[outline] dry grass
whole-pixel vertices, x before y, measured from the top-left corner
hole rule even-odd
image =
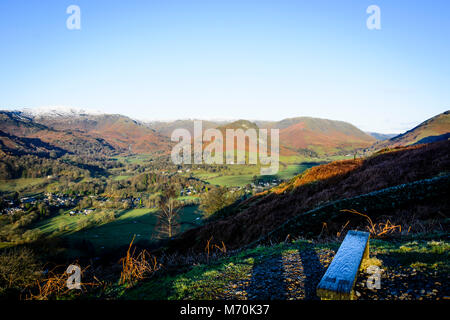
[[[119,282],[119,284],[128,286],[126,287],[131,287],[139,281],[150,276],[155,272],[161,268],[161,264],[158,263],[156,257],[152,256],[147,250],[143,250],[136,254],[136,248],[132,249],[132,245],[134,240],[134,236],[131,242],[127,251],[127,255],[118,262],[122,262],[122,270]]]
[[[209,263],[210,255],[217,256],[218,253],[221,253],[222,255],[226,255],[227,251],[227,249],[225,244],[222,240],[220,243],[220,245],[212,243],[213,237],[210,237],[207,242],[205,249],[207,263]]]
[[[364,160],[358,159],[354,160],[348,160],[336,161],[331,163],[313,167],[306,171],[302,174],[297,177],[292,181],[282,184],[278,187],[275,187],[272,191],[276,194],[280,194],[290,189],[294,188],[314,182],[327,180],[335,177],[344,175],[362,166]]]
[[[69,276],[66,272],[57,272],[56,270],[61,268],[63,266],[56,266],[53,270],[49,271],[47,276],[45,280],[41,281],[37,281],[36,285],[36,289],[37,293],[30,292],[29,296],[26,297],[27,300],[48,300],[53,297],[60,297],[67,294],[72,290],[67,287],[67,280]],[[95,287],[101,285],[101,283],[95,276],[93,282],[80,283],[81,292],[85,292],[87,287]],[[89,266],[81,270],[81,280],[83,277],[83,275],[89,267]]]
[[[389,234],[397,233],[401,233],[402,229],[401,225],[395,225],[391,223],[389,219],[385,222],[373,223],[372,219],[367,215],[359,212],[353,209],[345,209],[343,210],[339,210],[342,212],[346,212],[356,214],[362,216],[367,220],[369,224],[366,228],[370,233],[372,237],[376,237],[380,238]],[[342,232],[342,229],[340,233],[338,233],[338,238]],[[350,222],[347,222],[343,229],[345,228],[345,226]]]

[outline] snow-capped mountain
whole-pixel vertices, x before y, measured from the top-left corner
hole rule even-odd
[[[20,110],[23,114],[34,117],[69,117],[73,116],[94,115],[101,115],[105,113],[97,110],[93,110],[82,108],[71,107],[65,106],[42,106],[44,107],[30,108],[24,108]]]
[[[117,153],[150,153],[154,151],[161,151],[165,152],[170,150],[170,140],[146,126],[128,117],[117,114],[106,114],[99,111],[69,107],[52,107],[28,108],[12,111],[0,111],[0,131],[22,138],[37,138],[48,144],[58,147],[68,152],[79,154],[88,153],[93,154],[100,153],[104,154]]]

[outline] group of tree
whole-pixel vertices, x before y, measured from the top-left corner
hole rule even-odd
[[[27,204],[23,210],[17,212],[12,215],[4,215],[0,216],[0,242],[12,242],[17,243],[34,241],[42,236],[41,232],[37,229],[32,228],[37,221],[48,218],[52,213],[50,208],[43,203],[35,204],[33,205]]]
[[[16,156],[6,155],[0,159],[0,179],[4,180],[22,178],[39,178],[51,176],[66,176],[73,180],[77,179],[81,177],[86,177],[90,175],[89,170],[81,168],[76,165],[68,163],[59,159],[44,158],[31,155]]]
[[[141,193],[159,193],[164,189],[166,185],[171,185],[176,191],[179,196],[182,189],[189,188],[200,191],[204,189],[206,185],[203,181],[190,177],[186,177],[176,174],[170,175],[166,175],[154,172],[149,173],[144,173],[136,176],[130,179],[117,181],[113,180],[109,180],[105,189],[105,194],[113,196],[136,196]]]
[[[224,187],[214,187],[203,193],[200,197],[200,209],[204,212],[206,217],[208,217],[231,205],[241,198],[242,198],[243,194],[241,191],[228,190]]]

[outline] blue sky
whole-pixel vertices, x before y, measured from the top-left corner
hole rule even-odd
[[[1,0],[0,8],[0,108],[7,109],[60,105],[99,110],[110,113],[121,113],[137,119],[175,119],[179,118],[280,120],[287,117],[310,116],[348,121],[365,130],[384,132],[401,132],[450,107],[450,1],[430,1],[372,0],[334,1],[240,0],[181,1],[25,0]],[[81,8],[81,30],[67,30],[66,25],[66,8],[73,3]],[[381,30],[369,30],[366,26],[366,8],[373,3],[381,8]]]

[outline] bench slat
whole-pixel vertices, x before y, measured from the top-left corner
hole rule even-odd
[[[321,280],[317,288],[317,295],[323,299],[347,299],[349,300],[354,298],[353,289],[357,274],[363,259],[368,257],[369,249],[369,238],[370,234],[366,232],[350,230],[347,234],[331,263]]]

